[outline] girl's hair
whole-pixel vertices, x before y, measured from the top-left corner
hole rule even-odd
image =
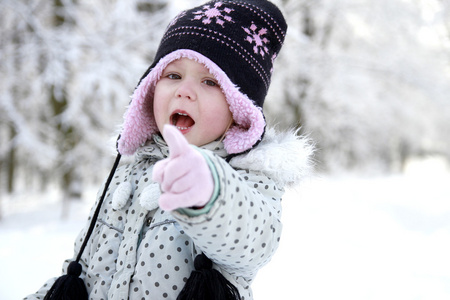
[[[223,134],[219,140],[218,140],[216,145],[220,144],[225,138],[228,131],[233,124],[234,122],[233,118],[230,118],[229,124],[227,126]],[[215,146],[214,148],[216,148]]]

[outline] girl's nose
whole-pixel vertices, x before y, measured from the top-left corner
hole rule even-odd
[[[196,99],[196,95],[195,90],[194,83],[190,82],[187,80],[182,82],[181,82],[176,92],[176,97],[182,99],[194,100]]]

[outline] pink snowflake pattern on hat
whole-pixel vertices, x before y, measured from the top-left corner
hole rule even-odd
[[[232,18],[228,15],[234,10],[226,7],[222,8],[223,2],[216,2],[212,8],[210,5],[203,6],[203,10],[201,11],[194,12],[195,15],[194,20],[202,20],[203,24],[210,24],[214,19],[215,22],[223,27],[226,22],[233,22]]]
[[[248,28],[242,27],[247,34],[246,41],[247,41],[251,44],[255,44],[253,48],[255,54],[259,54],[263,57],[270,52],[266,46],[269,42],[269,40],[265,37],[264,36],[267,32],[267,28],[262,28],[258,30],[258,27],[252,22],[251,26]]]

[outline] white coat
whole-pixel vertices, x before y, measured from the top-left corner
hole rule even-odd
[[[193,269],[193,260],[198,253],[204,253],[212,260],[214,268],[220,271],[239,291],[243,300],[252,299],[251,284],[258,270],[270,260],[278,246],[282,231],[281,216],[281,201],[285,186],[297,185],[303,177],[307,176],[311,168],[310,159],[312,150],[308,143],[296,136],[294,132],[279,133],[269,129],[260,144],[247,153],[233,158],[228,164],[221,156],[226,155],[221,147],[217,148],[214,143],[203,148],[203,153],[209,157],[215,169],[219,194],[210,210],[200,214],[188,209],[169,212],[158,208],[159,186],[151,180],[154,163],[167,155],[167,148],[163,142],[156,140],[139,149],[134,162],[120,166],[116,171],[91,238],[82,256],[83,272],[81,276],[85,283],[90,299],[176,299]],[[56,278],[52,278],[36,293],[24,299],[42,299]],[[89,225],[89,221],[75,242],[75,254],[77,254]],[[64,264],[64,271],[71,259]]]

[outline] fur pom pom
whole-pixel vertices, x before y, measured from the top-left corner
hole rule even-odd
[[[145,187],[141,194],[140,201],[141,206],[150,211],[155,209],[159,207],[158,200],[161,194],[159,184],[157,183],[153,183],[146,187]]]
[[[118,186],[113,195],[112,201],[112,205],[113,209],[118,210],[119,210],[124,207],[130,198],[132,192],[132,188],[131,183],[127,182],[123,182]]]

